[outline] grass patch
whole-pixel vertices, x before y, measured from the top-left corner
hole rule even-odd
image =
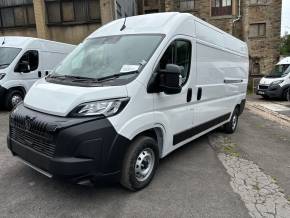
[[[240,157],[240,154],[236,151],[235,150],[235,145],[225,145],[223,148],[223,152],[226,154],[237,157]]]

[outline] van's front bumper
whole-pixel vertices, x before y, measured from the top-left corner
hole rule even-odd
[[[5,97],[7,92],[7,89],[1,86],[0,87],[0,106],[4,104]]]
[[[282,87],[279,85],[258,85],[256,92],[257,95],[266,96],[266,97],[275,98],[280,98],[284,95],[283,94],[284,87]]]
[[[118,135],[108,119],[84,118],[71,118],[59,117],[45,114],[28,109],[21,104],[12,113],[10,117],[10,130],[7,139],[8,146],[12,153],[20,158],[37,170],[45,174],[77,181],[91,177],[118,176],[123,157],[125,146],[129,144],[127,138]]]

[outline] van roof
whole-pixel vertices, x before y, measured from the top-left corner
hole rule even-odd
[[[9,47],[22,48],[26,48],[27,46],[38,47],[43,50],[47,49],[51,50],[52,48],[57,51],[58,50],[57,47],[60,46],[60,49],[73,47],[72,46],[72,45],[64,43],[57,42],[53,41],[36,38],[30,37],[9,36],[8,36],[2,36],[4,37],[0,37],[0,47]]]
[[[290,57],[286,57],[284,58],[280,61],[279,61],[277,65],[290,64]]]
[[[92,38],[116,35],[141,34],[164,34],[167,36],[171,37],[175,35],[180,34],[192,36],[211,43],[228,49],[246,56],[248,55],[247,51],[247,47],[246,43],[221,30],[214,26],[188,13],[170,12],[163,13],[157,13],[142,15],[137,16],[127,17],[126,24],[126,28],[122,31],[120,30],[123,25],[125,20],[124,18],[113,21],[103,26],[91,34],[88,38]]]

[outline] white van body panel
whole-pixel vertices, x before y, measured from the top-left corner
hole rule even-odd
[[[128,17],[126,23],[126,27],[122,32],[120,29],[124,23],[124,19],[113,21],[94,32],[86,39],[116,35],[145,34],[163,34],[164,38],[142,71],[135,80],[124,86],[100,87],[82,87],[54,84],[41,80],[36,83],[26,97],[24,102],[26,107],[49,114],[66,117],[76,106],[87,102],[112,98],[129,97],[130,101],[120,114],[108,118],[117,133],[130,140],[146,130],[153,129],[159,132],[162,138],[160,156],[163,157],[175,149],[229,121],[230,115],[238,104],[245,100],[248,78],[248,57],[247,44],[207,23],[189,14],[185,14],[172,12]],[[148,94],[147,89],[148,83],[160,59],[167,48],[175,39],[183,39],[191,42],[192,48],[190,74],[180,93],[175,95],[167,95],[163,93],[156,93]],[[228,114],[227,119],[203,130],[197,134],[180,141],[174,141],[175,136],[225,115]],[[192,91],[192,98],[191,102],[186,102],[187,94],[190,87]],[[201,100],[197,100],[197,93],[199,88],[203,89]]]
[[[72,86],[68,86],[57,84],[52,84],[45,81],[45,79],[41,79],[33,85],[33,91],[29,92],[26,97],[24,102],[25,106],[30,108],[36,110],[49,114],[53,114],[59,116],[65,116],[72,110],[82,102],[88,102],[106,99],[122,97],[128,97],[126,87],[122,86],[116,87],[92,87],[88,88]],[[41,98],[37,97],[41,95]]]
[[[8,90],[14,87],[23,87],[26,93],[36,80],[40,78],[38,72],[41,72],[41,77],[44,77],[48,73],[64,59],[75,47],[75,46],[68,44],[62,43],[46,40],[34,38],[26,37],[20,37],[8,36],[4,37],[0,37],[0,47],[18,48],[22,50],[19,53],[8,67],[0,71],[7,75],[0,81],[0,86]],[[37,69],[28,73],[22,73],[14,72],[15,67],[25,52],[30,50],[34,50],[38,51],[39,55],[39,64]]]

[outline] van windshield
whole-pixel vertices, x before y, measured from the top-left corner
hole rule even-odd
[[[61,78],[62,80],[69,80],[79,82],[86,82],[95,80],[94,82],[110,79],[110,80],[119,78],[122,79],[130,78],[140,72],[144,66],[149,60],[160,43],[162,41],[163,35],[151,35],[145,34],[143,35],[134,35],[112,36],[95,38],[86,40],[86,41],[78,46],[55,70],[49,77],[52,78]],[[73,77],[76,80],[72,80]],[[92,79],[90,80],[84,80],[86,79]]]
[[[267,78],[278,78],[286,76],[290,71],[290,64],[284,64],[282,65],[276,65],[268,76],[265,77]]]
[[[2,47],[0,47],[0,69],[2,69],[7,68],[19,53],[22,50],[18,48]]]

